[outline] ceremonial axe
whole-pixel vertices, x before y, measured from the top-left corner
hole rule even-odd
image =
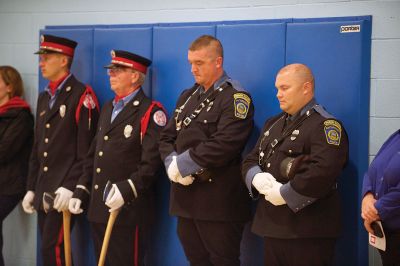
[[[98,266],[103,266],[105,262],[106,255],[108,248],[109,242],[114,224],[117,217],[119,213],[119,209],[110,213],[105,233],[101,250]],[[104,189],[103,194],[103,201],[106,202],[107,198],[112,187],[112,182],[108,181]]]
[[[70,232],[71,214],[68,210],[64,210],[63,213],[63,227],[64,241],[64,245],[65,265],[68,266],[72,266],[71,251],[71,241]],[[53,205],[54,207],[54,201],[56,197],[55,193],[44,192],[42,202],[43,200],[43,206],[45,213],[47,213],[54,210]]]

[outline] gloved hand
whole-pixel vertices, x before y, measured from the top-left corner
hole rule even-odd
[[[54,200],[54,203],[53,208],[57,210],[59,212],[66,210],[68,210],[69,200],[72,198],[73,192],[63,187],[59,187],[55,192],[56,196]]]
[[[27,191],[27,192],[24,197],[22,202],[22,206],[25,212],[29,214],[32,214],[35,210],[32,204],[33,204],[34,196],[35,198],[35,193],[32,191]]]
[[[79,214],[83,212],[83,209],[81,207],[82,201],[80,199],[76,198],[71,198],[69,201],[68,207],[69,211],[73,214]]]
[[[275,180],[272,183],[272,184],[271,188],[267,189],[266,192],[265,196],[265,200],[269,201],[270,203],[276,206],[286,204],[286,202],[281,195],[280,191],[280,187],[283,185]]]
[[[171,181],[176,183],[178,182],[178,178],[181,178],[182,180],[182,177],[180,173],[177,165],[177,161],[176,156],[172,156],[172,161],[167,170],[167,172],[168,176]]]
[[[268,189],[272,187],[272,182],[277,180],[269,173],[265,172],[260,172],[255,175],[252,181],[252,185],[257,189],[260,194],[262,194],[266,195],[267,188]]]
[[[112,184],[112,188],[111,188],[107,197],[105,203],[110,209],[109,208],[109,212],[113,212],[113,211],[117,210],[123,206],[125,202],[120,191],[116,185],[117,184]]]
[[[183,177],[179,176],[177,180],[177,182],[185,186],[191,185],[194,181],[194,178],[193,177],[189,175],[190,176]]]

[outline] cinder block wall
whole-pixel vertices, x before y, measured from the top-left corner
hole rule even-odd
[[[32,54],[38,48],[38,31],[48,25],[115,24],[122,24],[234,20],[327,17],[373,15],[371,83],[369,156],[371,160],[387,137],[400,127],[400,1],[322,0],[210,0],[197,1],[171,0],[136,1],[128,0],[75,0],[65,1],[43,0],[0,0],[0,65],[12,65],[22,73],[26,91],[26,97],[35,111],[38,86],[38,57]],[[7,265],[35,265],[36,231],[36,217],[28,216],[18,207],[4,223],[5,244],[4,251]],[[381,265],[376,252],[370,252],[370,265]]]

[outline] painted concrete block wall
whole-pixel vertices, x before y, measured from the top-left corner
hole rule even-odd
[[[12,65],[21,72],[25,85],[27,99],[35,112],[38,84],[38,57],[32,54],[37,50],[39,30],[48,25],[116,24],[158,23],[165,22],[183,22],[266,19],[327,17],[373,15],[372,42],[371,77],[370,128],[369,154],[371,160],[387,137],[400,127],[400,1],[375,0],[377,1],[349,0],[210,0],[197,1],[175,0],[168,1],[162,0],[143,1],[133,0],[75,0],[65,1],[43,0],[0,0],[0,65]],[[36,218],[22,213],[20,205],[6,221],[4,227],[6,246],[4,250],[7,265],[35,265],[35,251]],[[375,252],[370,252],[371,265],[379,265],[379,258]]]

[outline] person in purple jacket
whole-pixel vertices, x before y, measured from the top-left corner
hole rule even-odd
[[[368,232],[373,233],[372,224],[374,222],[380,220],[382,223],[386,239],[386,251],[379,250],[382,260],[383,265],[400,265],[400,129],[390,136],[383,145],[372,162],[368,170],[364,176],[362,194],[363,198],[362,203],[361,217],[364,219],[364,226]]]

